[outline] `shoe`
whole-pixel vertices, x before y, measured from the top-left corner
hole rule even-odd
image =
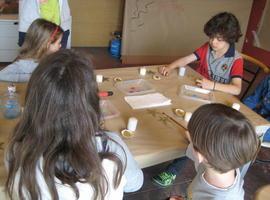
[[[172,184],[176,178],[176,175],[169,172],[163,172],[157,175],[152,178],[152,181],[160,186],[164,187],[168,187],[168,186],[172,185]]]

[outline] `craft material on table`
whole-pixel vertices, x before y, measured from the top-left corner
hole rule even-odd
[[[179,117],[184,117],[186,112],[182,109],[178,108],[174,109],[175,116],[176,115]]]
[[[178,73],[179,76],[184,76],[185,74],[186,68],[184,67],[180,67]]]
[[[141,76],[145,76],[147,71],[145,67],[140,67],[139,69],[139,73]]]
[[[136,79],[134,80],[129,80],[118,82],[115,83],[115,87],[116,87],[121,91],[127,95],[135,95],[144,94],[148,93],[153,92],[155,91],[151,84],[146,81],[147,80],[141,79]]]
[[[161,80],[161,77],[158,75],[154,75],[151,77],[155,80]]]
[[[121,135],[125,138],[130,138],[134,136],[134,132],[131,131],[127,129],[125,129],[121,131]]]
[[[120,113],[112,103],[108,100],[100,100],[100,106],[102,115],[104,119],[109,119],[117,117],[121,114]]]
[[[98,94],[101,99],[101,97],[105,97],[112,96],[113,95],[113,91],[100,91]]]
[[[187,130],[187,128],[185,127],[173,118],[167,114],[163,112],[162,113],[162,114],[169,118],[169,119],[184,129]]]
[[[138,109],[149,108],[153,107],[166,106],[171,104],[171,99],[168,98],[163,95],[164,94],[158,93],[150,93],[150,94],[134,96],[125,96],[124,98],[127,103],[134,109]]]
[[[114,77],[114,79],[112,79],[116,82],[118,82],[122,81],[122,78],[120,77]]]
[[[136,130],[138,122],[138,119],[134,117],[130,117],[128,120],[127,129],[133,132]]]
[[[189,98],[195,100],[202,101],[208,103],[210,103],[214,101],[215,100],[214,95],[210,90],[203,89],[201,88],[188,85],[182,85],[180,95],[185,96],[183,97]]]
[[[99,74],[97,74],[96,77],[96,82],[98,83],[102,83],[103,81],[103,75]]]
[[[240,104],[237,103],[233,103],[232,106],[232,108],[239,111],[240,109]]]
[[[192,114],[191,112],[190,112],[185,112],[184,119],[186,122],[189,122],[190,118],[191,120]]]

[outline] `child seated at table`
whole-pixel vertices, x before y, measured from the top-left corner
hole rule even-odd
[[[199,60],[199,65],[196,71],[205,77],[202,79],[196,80],[197,85],[205,89],[216,90],[236,95],[240,94],[242,85],[243,65],[243,59],[235,48],[235,42],[242,36],[239,23],[237,19],[233,14],[227,12],[223,12],[214,16],[205,24],[204,29],[205,34],[209,37],[209,41],[202,46],[193,53],[177,60],[166,67],[161,67],[159,70],[161,74],[168,75],[171,70],[177,67],[186,65],[194,61]],[[175,159],[167,168],[166,170],[153,177],[153,181],[159,185],[165,187],[171,185],[174,181],[179,172],[185,164],[186,157]]]
[[[260,82],[260,83],[252,94],[243,100],[243,103],[260,115],[270,121],[270,76],[267,76],[264,80]]]
[[[61,42],[63,31],[61,27],[55,24],[44,19],[36,19],[31,25],[28,30],[26,35],[25,41],[20,49],[19,54],[15,61],[0,71],[0,81],[23,82],[27,82],[29,79],[32,73],[37,66],[40,60],[47,55],[54,52],[59,50],[61,46],[60,42]]]
[[[161,67],[159,70],[162,75],[168,75],[172,69],[179,67],[185,66],[197,60],[199,63],[197,68],[197,72],[201,74],[204,78],[196,80],[196,84],[201,87],[207,89],[220,91],[236,95],[240,94],[241,90],[243,70],[243,59],[235,48],[235,44],[242,35],[241,32],[239,23],[236,17],[231,13],[223,12],[218,14],[213,17],[205,24],[204,28],[204,32],[209,38],[209,42],[204,44],[193,53],[177,60],[165,67]]]
[[[208,104],[200,107],[194,112],[188,125],[188,129],[187,136],[190,141],[186,154],[189,158],[193,160],[196,168],[197,174],[190,185],[188,191],[188,199],[196,200],[209,199],[239,200],[244,199],[243,178],[244,174],[242,169],[252,161],[254,160],[258,152],[260,143],[256,135],[254,128],[244,115],[233,108],[220,104]],[[177,199],[175,196],[170,199]]]
[[[12,199],[63,199],[67,200],[80,199],[122,199],[124,192],[132,192],[140,189],[143,183],[143,173],[125,144],[118,135],[101,129],[101,112],[99,103],[98,88],[95,78],[92,64],[88,59],[70,50],[61,50],[43,59],[33,73],[28,84],[26,95],[24,111],[13,133],[7,149],[6,160],[8,171],[8,175],[6,183],[6,189],[8,196]]]

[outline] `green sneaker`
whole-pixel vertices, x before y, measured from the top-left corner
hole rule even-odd
[[[152,180],[153,182],[163,187],[167,187],[171,185],[172,185],[172,184],[176,178],[176,175],[169,172],[163,172],[153,177]]]

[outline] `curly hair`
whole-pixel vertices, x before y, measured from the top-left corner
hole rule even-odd
[[[238,42],[239,39],[242,35],[238,19],[231,13],[226,12],[222,12],[212,17],[204,26],[204,32],[207,36],[211,38],[213,37],[220,36],[227,42],[231,44]]]

